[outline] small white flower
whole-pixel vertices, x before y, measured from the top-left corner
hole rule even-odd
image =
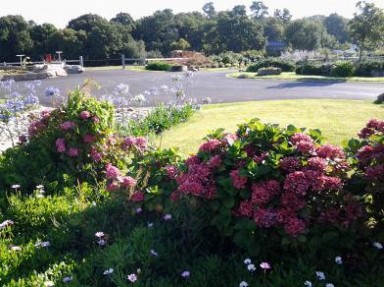
[[[55,286],[54,282],[52,281],[46,281],[45,283],[44,281],[44,286],[48,287],[52,287]]]
[[[13,251],[20,251],[23,249],[19,246],[12,246],[11,249]]]
[[[188,278],[190,276],[190,272],[188,271],[183,271],[181,274],[182,277],[184,278]]]
[[[150,254],[154,256],[158,256],[158,253],[153,249],[151,249],[150,252]]]
[[[138,214],[142,212],[142,208],[138,207],[140,208],[136,208],[135,212],[137,213],[135,214]]]
[[[259,266],[264,270],[266,270],[271,269],[271,265],[267,262],[262,262]]]
[[[320,280],[325,280],[325,276],[324,272],[318,271],[316,271],[316,275],[319,281]]]
[[[250,258],[246,258],[244,261],[245,264],[247,265],[251,264],[251,259]]]
[[[6,227],[14,224],[15,223],[11,220],[7,220],[3,221],[0,225],[0,229],[2,229]]]
[[[104,232],[98,231],[100,232],[96,232],[95,235],[96,237],[100,238],[104,236],[105,236]]]
[[[247,267],[248,271],[253,272],[257,269],[256,268],[254,264],[248,264]]]
[[[249,286],[247,282],[243,281],[241,283],[240,281],[239,287],[248,287]]]
[[[153,227],[153,223],[148,223],[147,226],[148,228],[152,228]]]
[[[20,185],[19,184],[15,184],[11,186],[12,189],[16,189],[20,188]]]
[[[163,218],[165,221],[168,221],[172,219],[172,215],[170,214],[165,214]]]
[[[99,239],[97,242],[99,246],[103,246],[106,245],[106,241],[103,239]]]
[[[127,278],[130,282],[134,282],[137,281],[137,278],[136,274],[132,273],[133,274],[129,274],[127,277]]]
[[[73,280],[72,276],[67,276],[69,277],[64,277],[62,281],[64,282],[62,283],[68,283],[72,281],[73,281]]]
[[[108,268],[110,269],[106,269],[103,273],[105,275],[109,275],[113,273],[114,271],[114,269],[112,268]]]
[[[341,256],[337,256],[336,258],[335,256],[335,263],[341,265],[343,263],[342,258]]]
[[[40,190],[44,189],[44,186],[42,185],[38,185],[37,184],[36,189]]]
[[[51,246],[51,243],[48,241],[43,241],[45,242],[41,242],[41,247],[43,247],[43,248]]]
[[[304,282],[304,286],[308,287],[312,287],[313,286],[311,281],[308,281],[308,280]]]
[[[383,245],[381,243],[377,242],[373,242],[372,246],[373,244],[373,248],[374,247],[380,250],[383,249]]]
[[[327,287],[335,287],[334,284],[330,283],[328,283],[324,286]]]

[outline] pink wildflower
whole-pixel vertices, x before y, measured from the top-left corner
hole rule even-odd
[[[41,115],[42,119],[46,120],[50,118],[51,114],[51,111],[49,110],[43,110],[41,113]]]
[[[167,175],[169,178],[175,180],[178,175],[179,171],[178,170],[175,166],[169,165],[168,164],[165,168]]]
[[[85,120],[91,117],[91,113],[88,111],[82,111],[80,114],[80,118],[84,120]]]
[[[239,206],[235,212],[236,215],[243,216],[247,217],[252,218],[253,216],[254,211],[253,204],[250,200],[243,200],[245,201],[241,201]]]
[[[213,155],[215,156],[211,157],[207,163],[208,167],[210,168],[214,168],[218,167],[221,164],[222,160],[220,156],[218,155]]]
[[[145,151],[147,148],[147,140],[143,137],[138,137],[136,138],[136,142],[135,144],[138,150],[139,149],[141,151]]]
[[[90,155],[93,161],[100,161],[102,158],[102,154],[97,151],[93,146],[90,151]]]
[[[276,224],[276,212],[273,211],[268,209],[258,208],[254,213],[254,218],[253,218],[257,226],[258,225],[260,227],[267,227],[267,228],[271,227]]]
[[[285,180],[284,183],[284,189],[290,191],[291,191],[300,196],[304,196],[307,192],[310,185],[309,184],[306,177],[305,173],[300,171],[296,171],[287,175]]]
[[[281,169],[285,172],[289,173],[300,170],[301,166],[302,167],[299,159],[295,157],[284,157],[286,158],[282,158],[279,163]]]
[[[55,143],[56,144],[56,148],[59,153],[62,153],[66,151],[65,143],[65,139],[63,138],[58,138]]]
[[[119,183],[117,182],[110,182],[112,183],[108,183],[107,186],[107,191],[115,191],[119,189],[120,187]]]
[[[269,189],[265,188],[263,184],[258,183],[254,183],[251,188],[252,192],[252,198],[251,200],[253,204],[259,205],[263,205],[267,204],[270,200],[272,196],[272,194],[267,190]]]
[[[307,168],[312,170],[319,171],[325,171],[325,170],[327,166],[327,162],[324,158],[316,157],[311,157],[313,158],[309,158],[307,166]]]
[[[238,135],[229,133],[225,135],[222,139],[222,141],[226,144],[230,146],[239,138],[236,136]]]

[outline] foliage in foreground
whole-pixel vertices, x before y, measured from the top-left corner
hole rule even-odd
[[[322,144],[319,130],[306,131],[290,126],[285,129],[256,120],[240,125],[236,134],[227,134],[220,130],[210,135],[196,154],[183,162],[174,150],[156,150],[149,146],[144,137],[121,136],[112,132],[112,111],[106,103],[96,101],[77,91],[67,106],[56,110],[44,119],[44,129],[37,129],[26,143],[3,154],[0,159],[1,174],[0,217],[1,281],[4,286],[281,286],[349,286],[383,286],[383,204],[384,121],[372,120],[360,134],[360,140],[350,140],[345,151],[338,147]]]

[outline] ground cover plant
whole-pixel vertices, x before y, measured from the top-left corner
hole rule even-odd
[[[31,125],[30,134],[22,144],[0,155],[0,269],[1,286],[243,286],[383,286],[383,220],[382,207],[384,124],[383,120],[370,120],[359,134],[359,138],[348,141],[345,148],[322,143],[322,133],[318,130],[268,124],[256,119],[243,122],[231,133],[220,129],[207,135],[204,142],[185,160],[173,149],[158,149],[151,145],[144,136],[123,135],[113,128],[114,110],[109,102],[96,100],[82,90],[75,90],[66,104],[49,113],[43,112],[42,117]]]

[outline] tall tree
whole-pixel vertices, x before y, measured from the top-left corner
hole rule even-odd
[[[246,16],[246,6],[244,5],[236,5],[236,7],[235,5],[231,11],[231,15],[234,17],[238,17],[239,16],[241,17]]]
[[[348,41],[349,36],[348,34],[347,27],[348,19],[345,18],[341,16],[336,13],[333,13],[324,19],[324,25],[328,33],[329,34],[334,36],[340,43],[344,43]]]
[[[274,17],[279,20],[285,25],[286,25],[291,21],[292,17],[291,13],[290,12],[287,8],[285,8],[281,11],[280,9],[275,9],[274,13]]]
[[[269,14],[268,9],[268,7],[261,1],[253,1],[250,7],[250,9],[253,13],[253,17],[256,19],[262,19],[265,17]]]
[[[286,41],[290,44],[293,49],[304,50],[315,50],[321,47],[323,38],[325,34],[325,29],[321,22],[307,19],[299,19],[294,21],[293,21],[287,26],[286,33]]]
[[[213,2],[209,2],[205,4],[204,4],[202,8],[203,12],[210,18],[214,18],[212,17],[216,16],[216,12]]]
[[[30,37],[29,30],[29,23],[25,21],[23,17],[18,15],[9,15],[0,18],[0,61],[5,61],[12,62],[19,59],[16,56],[16,54],[29,54],[33,46],[33,43]]]
[[[360,52],[360,59],[361,59],[363,52],[369,49],[374,49],[384,44],[384,13],[383,9],[378,8],[372,3],[368,3],[363,1],[359,1],[356,5],[358,12],[354,14],[354,18],[349,22],[348,27],[351,38],[358,44]]]
[[[42,56],[47,53],[54,53],[52,45],[51,47],[52,39],[53,35],[57,32],[57,28],[53,25],[51,24],[45,23],[41,25],[34,25],[30,30],[30,35],[32,40],[34,44],[33,46],[32,57],[36,59],[41,59]]]

